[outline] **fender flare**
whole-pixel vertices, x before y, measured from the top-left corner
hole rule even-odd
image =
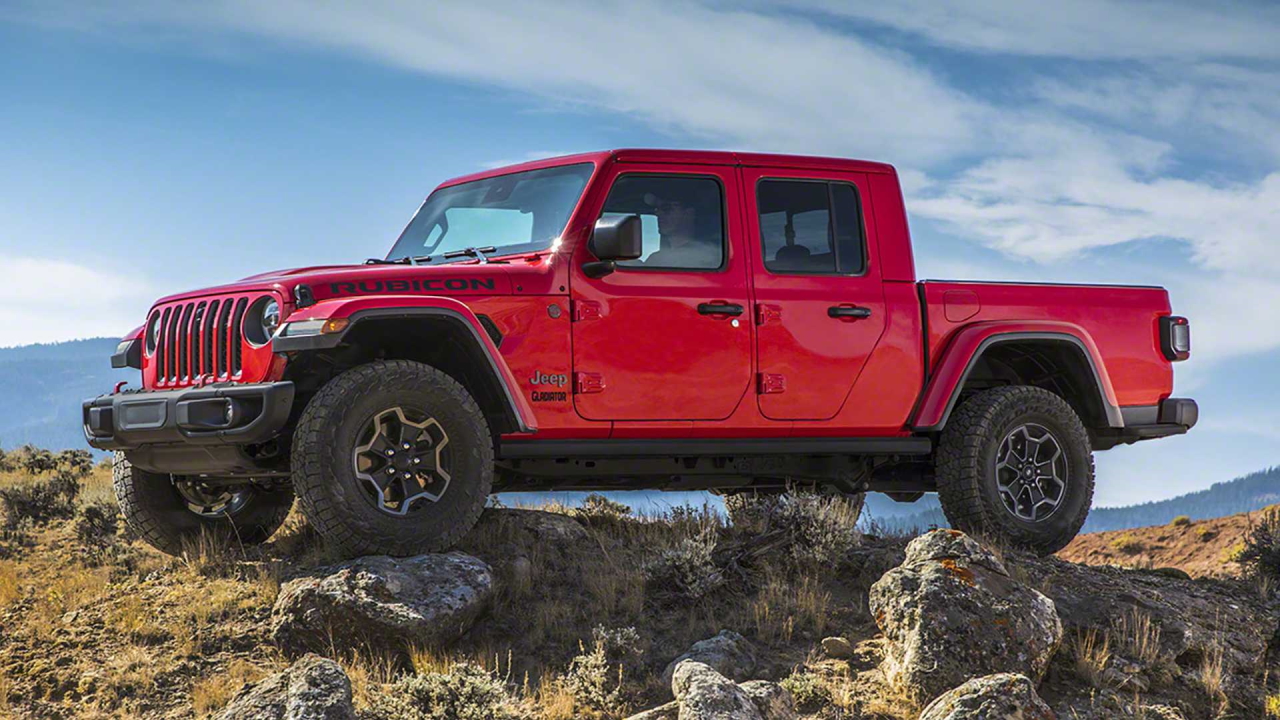
[[[1094,386],[1108,426],[1112,428],[1124,428],[1123,417],[1101,355],[1091,336],[1082,327],[1069,323],[1044,321],[1040,322],[990,322],[973,324],[956,332],[923,393],[911,423],[912,430],[919,432],[935,432],[943,429],[971,372],[986,351],[995,346],[1006,343],[1032,341],[1066,343],[1079,352],[1092,372]]]
[[[360,323],[375,320],[401,318],[435,318],[448,320],[466,330],[488,363],[488,369],[502,392],[504,409],[512,427],[519,433],[536,433],[536,417],[528,402],[520,392],[518,382],[478,317],[466,304],[452,298],[437,296],[381,296],[376,298],[360,297],[325,300],[289,315],[272,342],[274,351],[285,353],[331,349],[341,344],[349,332]],[[338,332],[295,336],[291,337],[283,333],[289,324],[309,320],[327,320],[348,319],[348,324]]]

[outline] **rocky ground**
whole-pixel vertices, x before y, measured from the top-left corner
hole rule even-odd
[[[1213,576],[1238,576],[1242,567],[1231,560],[1238,551],[1247,533],[1261,522],[1266,510],[1217,518],[1192,521],[1189,517],[1180,517],[1166,525],[1080,535],[1058,555],[1073,562],[1095,565],[1117,565],[1129,567],[1178,567],[1194,577]]]
[[[63,457],[30,470],[10,457],[11,472],[0,473],[0,676],[0,717],[447,718],[742,718],[959,719],[966,718],[1262,718],[1280,710],[1273,647],[1280,617],[1271,584],[1254,577],[1193,577],[1153,561],[1141,567],[1095,567],[992,549],[960,533],[938,530],[915,539],[865,536],[855,531],[856,508],[841,501],[804,497],[731,524],[713,513],[680,509],[662,517],[637,517],[603,499],[576,510],[489,509],[466,541],[452,553],[398,559],[334,557],[297,517],[266,547],[244,550],[216,537],[192,545],[184,558],[167,558],[122,535],[107,499],[107,474]],[[13,489],[54,501],[52,514],[16,519],[29,506],[4,500]],[[77,476],[77,493],[57,479]]]

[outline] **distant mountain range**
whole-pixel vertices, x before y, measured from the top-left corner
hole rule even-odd
[[[86,447],[81,430],[80,404],[83,399],[110,391],[118,381],[139,382],[137,370],[112,370],[109,359],[118,341],[112,337],[0,349],[0,448],[9,449],[27,443],[55,450]],[[1198,520],[1251,511],[1280,502],[1280,467],[1275,467],[1176,498],[1120,508],[1094,508],[1083,531],[1093,532],[1163,524],[1182,514]],[[898,504],[884,495],[872,493],[868,498],[865,516],[873,527],[895,532],[948,526],[935,495],[928,495],[913,504]],[[639,492],[616,493],[616,498],[640,511],[656,512],[676,504],[707,502],[719,506],[719,499],[704,493]],[[582,493],[505,494],[502,501],[513,505],[554,500],[575,505]]]
[[[1093,508],[1081,532],[1099,532],[1165,524],[1183,514],[1194,520],[1216,518],[1256,510],[1280,502],[1280,466],[1259,471],[1233,480],[1214,484],[1209,488],[1164,500],[1123,507]],[[909,533],[934,527],[949,527],[935,495],[929,495],[912,505],[892,507],[887,497],[872,495],[868,501],[867,516],[871,525],[884,531]],[[910,512],[902,513],[902,507],[910,508]]]
[[[27,443],[51,449],[86,448],[81,428],[81,400],[109,392],[118,381],[127,380],[136,387],[140,375],[135,369],[115,370],[110,367],[110,358],[119,340],[114,338],[89,339],[0,349],[0,447],[8,449]]]

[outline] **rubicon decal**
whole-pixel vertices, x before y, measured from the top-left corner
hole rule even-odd
[[[491,278],[428,278],[422,279],[388,280],[384,281],[334,282],[329,285],[330,292],[335,296],[386,293],[476,290],[494,290],[496,286],[495,280]]]

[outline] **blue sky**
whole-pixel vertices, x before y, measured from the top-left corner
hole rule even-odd
[[[773,3],[609,3],[231,2],[177,3],[130,0],[111,3],[0,2],[0,322],[7,345],[123,332],[138,323],[156,295],[280,267],[357,260],[383,253],[423,197],[442,179],[483,167],[543,155],[620,146],[700,147],[845,155],[892,162],[903,172],[922,277],[1156,283],[1170,288],[1176,310],[1194,319],[1196,357],[1179,366],[1178,392],[1201,400],[1203,424],[1188,436],[1099,454],[1101,504],[1166,497],[1280,462],[1280,324],[1267,312],[1280,301],[1280,38],[1280,4],[1082,1],[1049,5],[1002,0],[856,4],[810,0]]]

